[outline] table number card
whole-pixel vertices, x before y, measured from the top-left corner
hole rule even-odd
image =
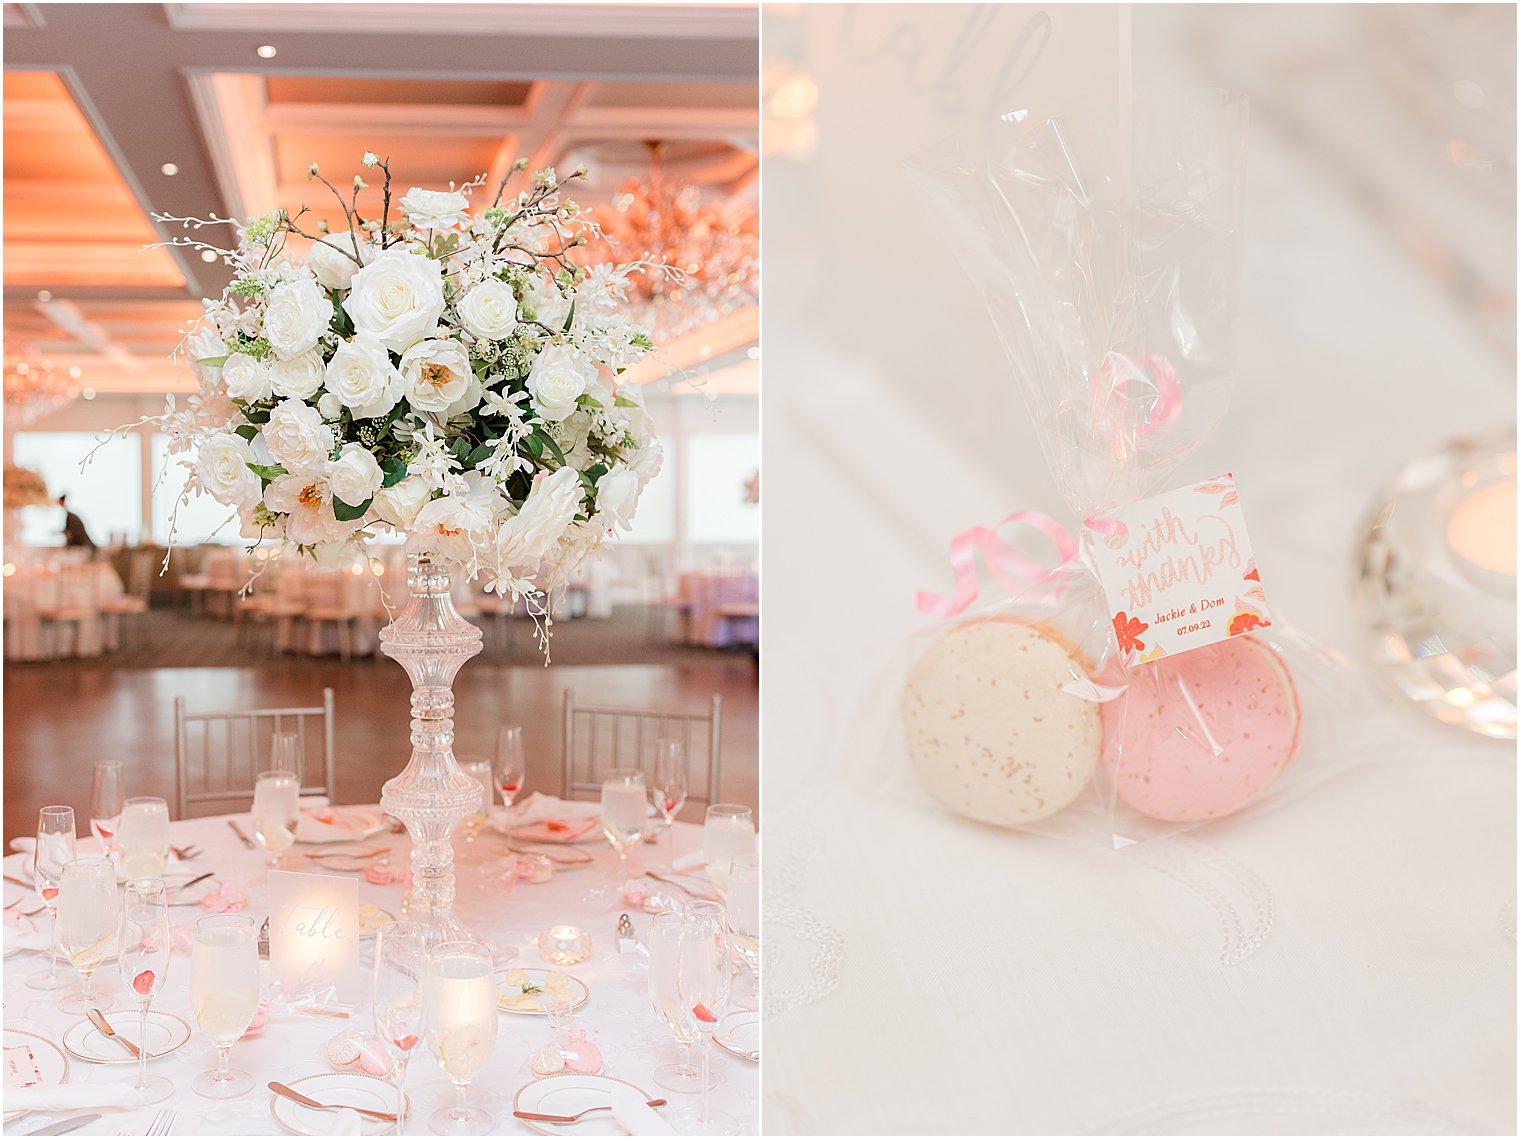
[[[1089,525],[1090,548],[1108,603],[1123,665],[1131,666],[1221,641],[1271,624],[1267,604],[1255,563],[1233,475],[1227,475],[1141,501]]]
[[[272,979],[283,984],[293,1003],[340,1004],[352,1005],[357,1001],[360,978],[358,963],[360,924],[357,880],[345,877],[278,871],[269,871],[270,939],[270,963]]]

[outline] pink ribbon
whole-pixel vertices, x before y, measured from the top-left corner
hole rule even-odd
[[[974,554],[979,550],[993,576],[1013,594],[1060,593],[1064,586],[1050,583],[1063,566],[1075,559],[1078,549],[1075,539],[1052,517],[1040,511],[1018,511],[1008,515],[993,529],[975,525],[952,538],[950,556],[955,585],[954,597],[946,597],[925,591],[917,593],[917,607],[922,614],[943,618],[953,617],[964,611],[977,597],[979,586]],[[1060,560],[1056,566],[1050,568],[1000,539],[993,530],[1015,523],[1033,528],[1050,540]]]

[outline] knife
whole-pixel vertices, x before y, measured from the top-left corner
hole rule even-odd
[[[51,1136],[65,1134],[102,1118],[101,1114],[96,1113],[77,1116],[51,1124],[24,1134],[39,1136]]]
[[[328,1105],[310,1098],[281,1083],[273,1081],[266,1085],[276,1094],[313,1109],[320,1110],[353,1110],[361,1115],[381,1121],[395,1123],[396,1115],[350,1105]]]
[[[92,1008],[88,1010],[87,1015],[92,1024],[105,1036],[121,1044],[129,1051],[133,1058],[139,1058],[140,1050],[138,1046],[118,1035],[100,1010]]]
[[[234,832],[243,845],[249,849],[255,849],[255,843],[245,834],[234,820],[228,819],[227,824]]]
[[[207,872],[184,883],[176,888],[176,894],[179,895],[193,886],[214,876],[214,872]],[[199,900],[192,902],[175,902],[167,903],[171,906],[177,906],[199,904]]]

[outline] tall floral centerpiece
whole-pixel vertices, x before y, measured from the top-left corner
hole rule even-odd
[[[274,536],[323,564],[339,564],[360,552],[364,538],[385,528],[407,536],[409,602],[381,635],[382,651],[405,667],[413,683],[410,762],[383,787],[382,807],[405,823],[413,841],[412,918],[430,923],[437,938],[463,934],[454,911],[452,831],[479,806],[480,787],[457,767],[452,750],[453,678],[481,646],[481,633],[457,614],[449,590],[455,572],[527,604],[548,657],[548,595],[618,528],[628,529],[640,492],[660,466],[661,452],[637,387],[620,384],[619,375],[653,348],[648,336],[621,312],[630,274],[666,271],[651,263],[585,265],[581,249],[596,228],[564,191],[585,169],[563,178],[546,168],[509,193],[517,165],[482,209],[472,198],[485,179],[445,191],[412,188],[393,205],[389,163],[367,153],[362,164],[383,176],[379,217],[361,216],[362,174],[340,192],[313,164],[307,174],[335,195],[346,224],[341,233],[283,209],[245,222],[154,216],[192,231],[170,243],[215,251],[235,271],[232,281],[183,341],[200,381],[197,394],[155,418],[189,472],[185,496],[203,493],[236,510],[245,538]],[[237,244],[226,249],[192,235],[217,224],[233,226]]]

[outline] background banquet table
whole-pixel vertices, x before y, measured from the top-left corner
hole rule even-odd
[[[462,920],[482,938],[519,950],[509,967],[546,967],[536,951],[537,934],[551,924],[573,923],[592,935],[593,958],[567,971],[588,985],[591,999],[577,1012],[578,1026],[594,1033],[610,1074],[673,1102],[665,1113],[694,1099],[665,1092],[652,1082],[653,1069],[673,1056],[674,1044],[659,1022],[648,998],[645,957],[619,956],[613,930],[624,905],[587,900],[587,893],[606,883],[616,858],[604,842],[582,847],[595,853],[595,865],[556,873],[547,884],[520,882],[510,890],[497,883],[506,840],[486,829],[469,849],[459,840],[455,850],[491,860],[458,865],[458,911]],[[164,1105],[178,1113],[175,1134],[268,1134],[280,1131],[270,1116],[268,1084],[332,1070],[320,1053],[324,1041],[343,1028],[373,1031],[367,983],[363,999],[351,1020],[276,1013],[258,1034],[233,1046],[232,1062],[255,1077],[256,1089],[240,1099],[212,1102],[190,1089],[192,1077],[215,1063],[215,1051],[197,1031],[175,1055],[150,1063],[150,1069],[175,1081],[177,1093],[165,1104],[129,1110],[111,1110],[75,1134],[140,1133]],[[511,1096],[530,1079],[529,1054],[551,1041],[544,1018],[501,1013],[496,1046],[470,1095],[496,1115],[496,1133],[532,1134],[512,1113]],[[199,873],[211,870],[247,891],[247,914],[265,917],[264,851],[244,849],[225,823],[231,817],[252,834],[248,816],[211,816],[171,824],[173,845],[200,845],[202,853],[184,868]],[[4,963],[5,1024],[56,1040],[76,1018],[51,1007],[57,1001],[27,989],[22,980],[43,958],[27,952]],[[713,1104],[738,1118],[746,1134],[758,1131],[758,1066],[715,1048],[711,1062],[721,1081],[713,1093]],[[431,1057],[420,1056],[411,1064],[406,1086],[413,1103],[407,1134],[429,1134],[426,1117],[453,1092]],[[192,1021],[188,953],[175,952],[165,990],[153,1006]],[[648,844],[638,853],[647,866],[701,849],[702,827],[678,822],[657,848]],[[131,1068],[87,1063],[70,1057],[71,1082],[108,1082],[130,1078]],[[404,890],[400,885],[375,886],[360,878],[359,899],[396,915]],[[125,995],[111,962],[98,974],[105,1009],[126,1007]],[[409,847],[405,835],[380,834],[365,845],[390,844],[395,865],[407,865]],[[35,1113],[4,1128],[6,1134],[24,1134],[47,1121],[81,1112]],[[629,910],[642,944],[648,944],[651,917]],[[195,907],[175,907],[170,920],[189,925],[204,911]],[[372,950],[365,950],[360,963],[372,964]],[[316,872],[316,865],[289,867]]]
[[[677,598],[686,607],[685,641],[690,644],[717,647],[756,642],[757,617],[741,611],[744,607],[758,604],[759,575],[750,571],[731,568],[686,571],[679,575]]]
[[[42,612],[49,609],[76,606],[92,608],[104,602],[119,600],[124,592],[120,577],[110,564],[99,563],[65,566],[46,561],[17,560],[11,563],[16,569],[4,580],[5,658],[12,660],[41,660],[47,655]],[[76,643],[74,630],[63,630],[62,635],[72,650],[71,656],[99,656],[105,648],[106,625],[104,617],[98,615],[79,623]]]

